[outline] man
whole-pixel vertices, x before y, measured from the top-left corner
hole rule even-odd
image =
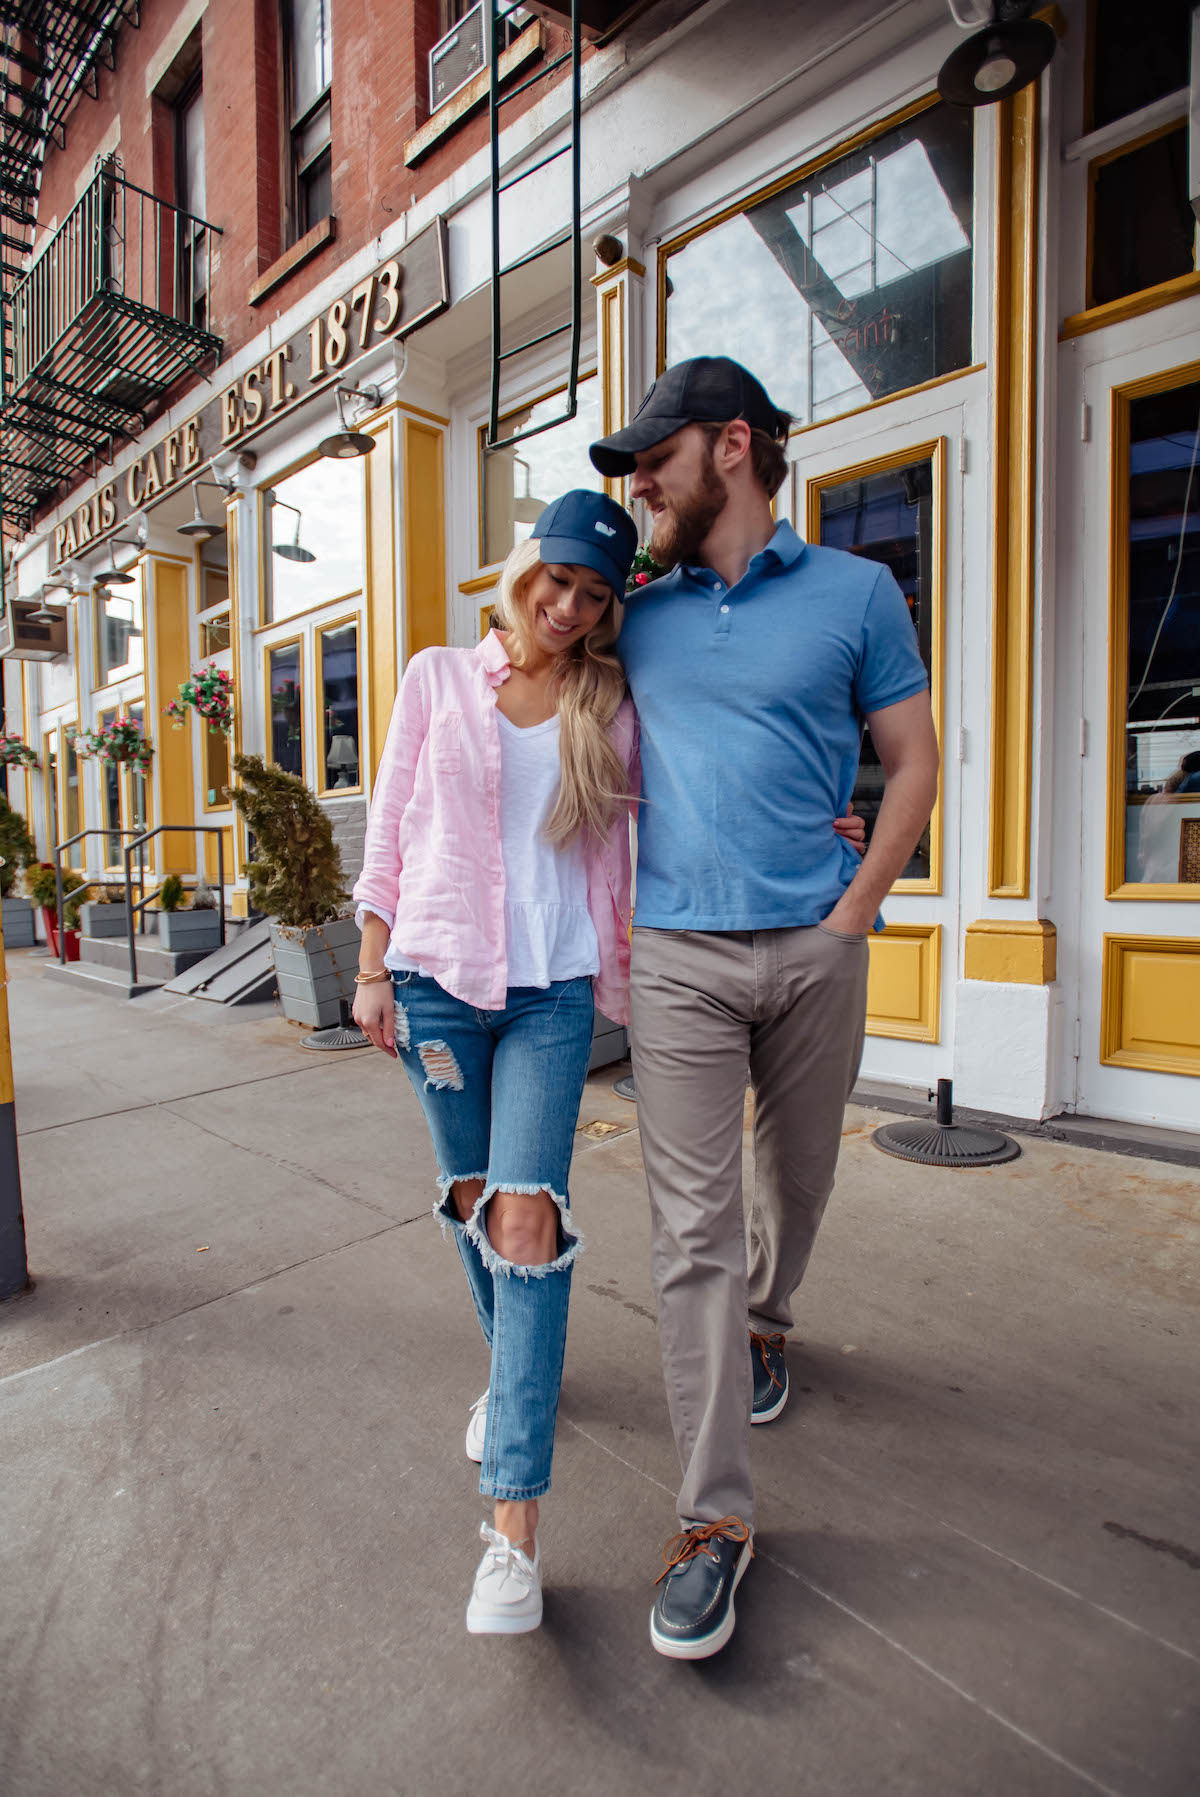
[[[642,787],[632,978],[633,1061],[652,1217],[652,1257],[668,1403],[684,1476],[678,1504],[682,1533],[671,1543],[651,1617],[651,1643],[666,1656],[697,1660],[718,1651],[734,1631],[734,1592],[753,1552],[754,1502],[749,1463],[750,1426],[777,1418],[789,1395],[784,1345],[791,1309],[833,1183],[845,1103],[855,1081],[864,1035],[869,936],[882,900],[912,854],[937,796],[938,752],[924,670],[905,600],[887,568],[843,552],[805,544],[770,509],[785,474],[788,418],[747,370],[729,359],[700,357],[665,371],[628,428],[591,445],[591,460],[606,477],[632,476],[631,491],[653,514],[652,556],[673,571],[630,598],[619,646],[641,721]],[[853,788],[864,721],[881,760],[887,785],[865,858],[833,831]],[[747,1245],[740,1184],[746,1070],[754,1086],[756,1179]]]

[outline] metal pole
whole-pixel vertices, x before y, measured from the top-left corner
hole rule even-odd
[[[65,965],[66,961],[64,892],[60,849],[56,844],[55,851],[56,891],[56,919],[59,947],[59,965]]]
[[[0,920],[0,1300],[12,1297],[28,1288],[29,1282],[22,1202],[16,1126],[2,920]]]
[[[220,944],[224,947],[226,940],[225,880],[224,875],[223,830],[219,828],[217,838],[218,878],[219,898],[219,936]]]
[[[132,891],[132,846],[126,846],[123,850],[125,869],[125,897],[127,932],[129,952],[130,983],[134,986],[137,982],[137,970]]]

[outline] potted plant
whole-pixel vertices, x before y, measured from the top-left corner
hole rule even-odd
[[[173,874],[166,879],[159,895],[158,933],[161,946],[172,953],[210,950],[219,944],[219,917],[215,910],[205,907],[184,909],[185,890],[179,876]]]
[[[26,874],[26,884],[33,900],[43,911],[43,920],[52,954],[57,957],[60,952],[55,868],[53,863],[43,861],[35,864]],[[71,868],[63,868],[62,873],[63,899],[63,946],[66,961],[79,960],[79,945],[80,904],[88,893],[88,883],[82,874]]]
[[[251,904],[271,918],[271,936],[280,1004],[285,1016],[321,1029],[340,1023],[342,1001],[352,997],[360,936],[347,907],[342,866],[329,817],[302,780],[257,756],[236,756],[233,766],[240,783],[228,793],[254,835],[255,859],[248,864]]]
[[[90,938],[108,938],[121,937],[126,934],[127,923],[124,905],[125,894],[123,885],[104,883],[99,886],[94,897],[80,905],[81,931],[83,936]]]
[[[0,733],[0,766],[5,768],[12,767],[19,769],[36,769],[40,765],[36,752],[14,733]]]
[[[19,895],[17,889],[23,871],[37,861],[36,846],[21,814],[13,809],[5,797],[0,795],[0,881],[0,904],[5,945],[11,948],[33,946],[36,940],[33,908],[28,898]]]
[[[133,765],[146,772],[153,755],[153,747],[145,735],[139,722],[119,712],[116,717],[100,725],[96,730],[82,731],[76,736],[74,745],[77,756],[95,758],[104,763]]]

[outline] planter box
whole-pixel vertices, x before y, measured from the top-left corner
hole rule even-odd
[[[43,908],[43,921],[51,953],[56,960],[59,956],[60,948],[56,914],[53,909]],[[80,935],[78,929],[66,928],[63,932],[66,962],[78,961],[80,957]]]
[[[126,909],[124,903],[116,904],[101,903],[97,901],[87,901],[80,908],[82,936],[93,938],[125,937],[127,933]]]
[[[7,897],[2,900],[3,937],[6,948],[13,948],[34,946],[36,939],[33,907],[29,900],[19,897]]]
[[[273,919],[270,929],[278,992],[283,1014],[291,1020],[321,1028],[329,1028],[341,1021],[341,1000],[352,1000],[359,953],[360,934],[352,918],[339,918],[310,930],[284,933]]]
[[[158,937],[162,948],[173,953],[215,949],[219,944],[220,921],[218,911],[214,909],[188,910],[158,913]]]

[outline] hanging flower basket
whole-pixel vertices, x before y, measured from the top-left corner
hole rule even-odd
[[[15,734],[0,733],[0,766],[7,767],[37,769],[40,764],[35,751],[27,745]]]
[[[668,571],[654,560],[646,547],[639,547],[635,555],[626,584],[626,596],[639,590]]]
[[[153,746],[146,738],[139,723],[119,713],[116,718],[93,731],[83,731],[75,739],[75,753],[81,757],[92,757],[105,763],[130,765],[147,770],[153,755]]]
[[[167,704],[163,712],[177,729],[185,728],[189,711],[193,710],[208,722],[210,733],[230,735],[233,721],[232,678],[228,672],[211,664],[196,671],[180,686],[178,695]]]

